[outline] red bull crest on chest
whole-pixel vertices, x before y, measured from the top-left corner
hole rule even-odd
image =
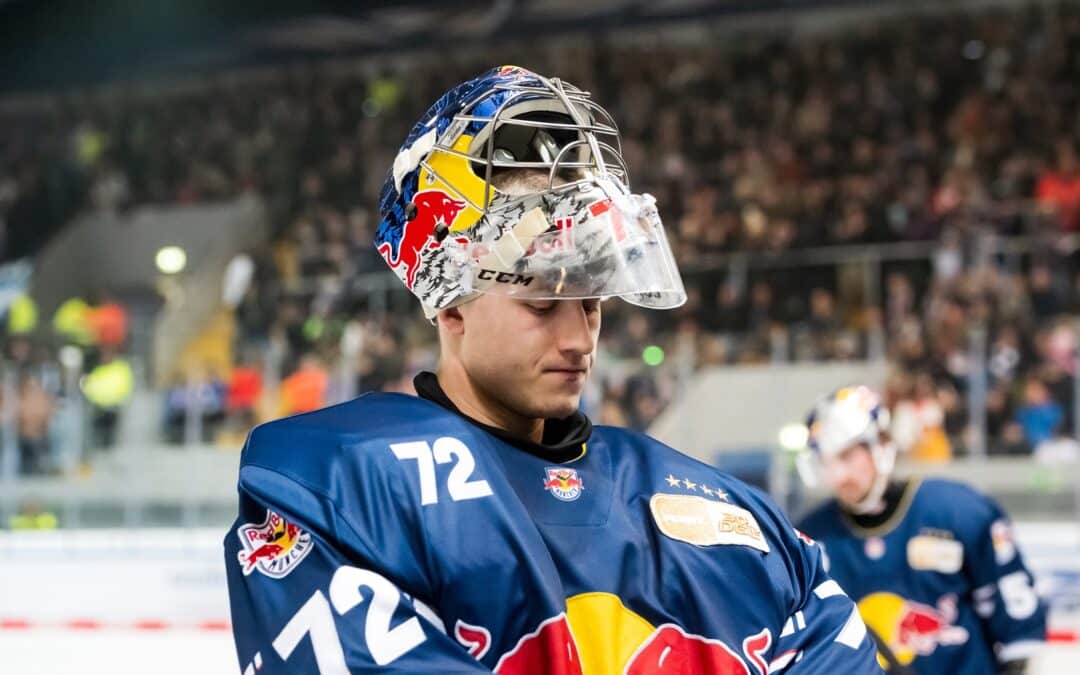
[[[244,576],[257,569],[262,573],[272,578],[282,578],[295,568],[311,550],[313,546],[311,536],[296,525],[288,522],[278,514],[268,510],[266,520],[260,524],[249,523],[238,528],[237,533],[244,548],[237,554]]]
[[[579,498],[583,490],[583,483],[576,470],[561,467],[545,468],[544,488],[557,498],[563,501],[573,501]]]

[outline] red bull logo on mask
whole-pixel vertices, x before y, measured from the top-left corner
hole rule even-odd
[[[892,651],[898,662],[907,666],[919,656],[927,656],[935,652],[938,647],[963,644],[969,639],[969,633],[964,627],[954,625],[956,614],[955,598],[943,597],[936,607],[908,600],[891,593],[879,592],[864,597],[857,605],[866,624],[876,632]]]
[[[288,522],[277,513],[268,510],[266,519],[260,524],[249,523],[238,528],[237,533],[244,547],[237,555],[245,576],[256,570],[272,578],[282,578],[292,571],[313,548],[311,536],[296,525]]]
[[[566,501],[574,501],[581,496],[583,489],[583,483],[576,470],[559,467],[545,469],[544,489],[548,491],[559,500]]]
[[[419,192],[413,197],[410,205],[412,212],[410,219],[405,223],[401,237],[394,248],[388,241],[378,245],[378,251],[391,267],[405,282],[408,288],[412,290],[425,253],[439,248],[442,244],[443,238],[437,236],[437,229],[441,226],[450,231],[459,213],[467,207],[465,201],[453,198],[442,190],[433,189]]]

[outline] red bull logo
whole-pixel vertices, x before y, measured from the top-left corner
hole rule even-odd
[[[576,642],[565,614],[560,614],[543,622],[536,630],[521,638],[515,647],[500,658],[494,670],[498,675],[583,675],[584,672]]]
[[[763,656],[771,645],[772,637],[767,629],[742,641],[746,660],[733,648],[720,641],[691,634],[672,623],[654,627],[637,614],[626,608],[616,596],[604,593],[590,593],[569,598],[566,612],[542,622],[538,628],[524,637],[498,661],[494,672],[501,675],[766,675],[770,666]]]
[[[498,68],[498,74],[502,76],[514,76],[527,74],[531,74],[531,72],[523,68],[513,65],[503,65]]]
[[[237,554],[244,575],[248,575],[257,569],[262,573],[273,578],[282,578],[298,565],[313,547],[310,535],[294,524],[288,522],[278,514],[268,510],[266,520],[260,524],[249,523],[238,528],[237,533],[244,548]]]
[[[425,253],[439,248],[443,242],[436,235],[436,228],[441,225],[451,229],[458,214],[467,207],[465,201],[454,199],[444,191],[432,189],[419,192],[413,197],[411,204],[414,209],[413,217],[405,223],[401,238],[394,249],[388,241],[378,245],[378,251],[394,271],[400,275],[399,268],[404,270],[403,278],[407,286],[412,290]]]
[[[558,467],[545,469],[544,489],[562,501],[573,501],[579,498],[583,490],[583,483],[575,469]]]
[[[576,246],[573,235],[574,218],[570,217],[557,218],[553,227],[542,235],[534,239],[526,250],[525,257],[531,257],[538,254],[543,255],[551,255],[575,250]]]
[[[677,626],[666,625],[659,628],[636,655],[626,669],[626,675],[751,675],[748,667],[735,651],[720,641],[689,634]],[[766,672],[762,661],[757,670],[762,675]]]
[[[969,634],[965,628],[953,624],[956,618],[955,599],[944,597],[935,607],[905,599],[891,593],[881,592],[865,596],[858,604],[860,612],[866,624],[877,633],[893,653],[899,663],[907,666],[918,657],[933,654],[939,646],[959,645],[967,642]],[[888,667],[880,657],[883,667]]]

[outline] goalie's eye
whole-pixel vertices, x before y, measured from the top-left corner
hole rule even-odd
[[[553,300],[549,300],[545,301],[529,301],[524,304],[534,313],[540,315],[545,315],[554,310],[557,301]]]

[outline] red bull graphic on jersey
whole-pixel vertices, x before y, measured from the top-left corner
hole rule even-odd
[[[668,624],[660,627],[633,657],[626,669],[626,675],[750,675],[750,670],[734,650],[720,641],[689,634],[679,627]],[[764,675],[766,670],[759,654],[755,654],[757,675]]]
[[[490,649],[491,643],[491,635],[487,628],[467,623],[459,619],[454,626],[454,636],[457,641],[464,646],[472,657],[478,660],[482,659]]]
[[[515,647],[500,658],[494,670],[499,675],[583,675],[583,669],[578,649],[565,614],[560,614],[545,621],[534,631],[521,638]]]
[[[419,192],[413,197],[411,204],[414,209],[412,216],[405,224],[400,238],[395,247],[389,242],[382,243],[377,247],[380,254],[411,290],[413,287],[425,253],[439,248],[443,242],[436,234],[437,227],[442,226],[449,231],[458,215],[466,206],[465,201],[453,198],[442,190],[432,189]]]
[[[956,615],[956,598],[943,598],[936,607],[912,601],[888,592],[880,592],[868,595],[858,602],[858,606],[865,623],[877,633],[893,652],[898,662],[909,666],[917,657],[928,656],[936,651],[938,647],[965,644],[969,638],[969,633],[964,627],[955,625]]]
[[[560,500],[569,502],[577,499],[581,496],[583,489],[583,482],[575,469],[556,467],[545,469],[544,489],[548,491],[555,497]]]
[[[518,642],[515,647],[500,658],[494,670],[499,675],[584,675],[588,674],[655,675],[767,675],[771,665],[763,656],[772,644],[772,634],[767,628],[743,641],[744,655],[721,641],[689,633],[675,624],[665,624],[655,627],[624,606],[616,596],[604,593],[589,593],[568,599],[568,611],[548,619]]]
[[[294,524],[288,522],[278,514],[268,510],[266,520],[260,524],[249,523],[238,528],[237,533],[243,546],[242,550],[238,553],[238,559],[245,576],[256,570],[272,578],[282,578],[295,568],[311,550],[313,546],[310,535]]]

